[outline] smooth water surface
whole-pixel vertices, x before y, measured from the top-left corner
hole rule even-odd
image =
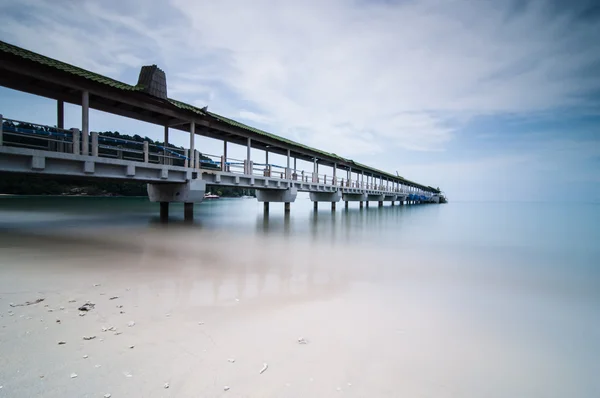
[[[341,201],[334,213],[326,202],[315,212],[309,199],[299,198],[286,217],[282,204],[272,203],[268,217],[255,199],[222,199],[195,205],[195,223],[183,224],[183,206],[171,205],[171,224],[158,223],[158,206],[142,198],[18,197],[0,196],[0,290],[2,311],[2,351],[17,357],[31,349],[50,350],[40,337],[24,337],[25,319],[43,315],[44,307],[16,307],[24,317],[7,316],[7,301],[26,300],[37,294],[55,295],[56,305],[70,295],[107,300],[88,291],[92,280],[119,294],[150,325],[137,337],[150,345],[124,357],[108,338],[98,355],[141,373],[146,396],[221,396],[223,383],[232,384],[231,396],[319,396],[528,397],[600,397],[600,204],[504,203],[451,203],[443,205],[384,206],[359,209],[355,202],[346,211]],[[8,362],[0,366],[1,384],[25,396],[58,396],[62,393],[85,395],[99,393],[108,379],[115,390],[133,397],[135,388],[108,370],[100,377],[97,372],[61,388],[64,375],[44,378],[55,394],[39,386],[38,373],[43,372],[44,361],[32,355],[19,369]],[[213,331],[206,343],[194,331],[199,317],[209,320]],[[152,385],[151,381],[167,372],[174,388],[167,390]],[[207,380],[189,381],[189,368],[211,375]],[[93,318],[74,317],[71,328],[77,331]],[[96,327],[109,319],[120,320],[118,313],[103,314]],[[72,347],[42,357],[51,362]],[[256,378],[263,361],[269,363],[269,370]],[[235,366],[220,363],[235,354]],[[308,338],[309,344],[297,345],[299,335]],[[177,341],[164,337],[177,329]]]

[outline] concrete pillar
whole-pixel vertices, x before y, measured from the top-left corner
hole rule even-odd
[[[291,207],[291,203],[289,202],[285,202],[284,207],[284,213],[290,213]]]
[[[349,201],[345,201],[345,209],[347,210],[349,207]]]
[[[92,157],[98,157],[99,153],[98,138],[98,133],[96,132],[92,132],[91,135]]]
[[[336,202],[331,202],[331,207],[332,211],[335,211],[336,209]]]
[[[84,155],[89,155],[89,93],[86,91],[82,91],[82,123],[81,140],[82,152],[80,152]]]
[[[294,174],[298,173],[297,172],[297,166],[296,168],[297,164],[297,158],[294,158]]]
[[[379,201],[378,204],[379,207],[382,207],[383,205],[383,201]]]
[[[190,203],[186,202],[185,204],[184,202],[184,221],[189,222],[193,221],[193,213],[194,203]]]
[[[200,155],[199,151],[194,149],[194,161],[195,167],[196,169],[200,169],[201,165],[200,160]]]
[[[185,149],[184,148],[183,154],[185,158],[184,161],[184,167],[188,167],[190,163],[189,160],[189,150]]]
[[[80,134],[79,129],[73,128],[71,129],[72,135],[72,150],[73,154],[80,154]]]
[[[392,200],[391,202],[391,206],[395,206],[395,200]]]
[[[194,168],[196,167],[194,160],[195,140],[195,121],[190,122],[190,136],[189,155],[190,153],[189,160],[189,167]]]
[[[248,163],[250,162],[251,158],[251,138],[248,138],[247,141],[247,155],[246,159]],[[250,174],[252,173],[247,173]]]
[[[265,215],[266,214],[270,213],[269,212],[269,202],[264,202],[263,207]]]
[[[164,138],[163,145],[165,149],[163,151],[163,164],[170,164],[170,159],[167,158],[168,154],[167,149],[169,141],[169,128],[168,126],[164,126]]]
[[[286,167],[289,171],[290,167],[290,160],[291,152],[288,148],[287,153],[287,163]],[[285,177],[288,178],[290,177]]]
[[[359,204],[359,208],[362,209],[363,207],[363,201],[360,201]]]
[[[334,186],[335,185],[337,184],[337,163],[334,163],[333,168],[333,178],[332,182]]]
[[[221,169],[223,171],[229,171],[227,167],[227,142],[228,141],[224,140],[223,157],[222,156]]]
[[[268,168],[269,162],[269,154],[268,149],[265,149],[265,163],[267,166]]]
[[[60,129],[64,129],[64,102],[60,100],[57,100],[57,127]]]
[[[161,222],[167,222],[169,217],[169,202],[160,202],[160,218]]]
[[[365,207],[368,208],[369,206],[369,201],[367,201],[369,200],[365,201]]]
[[[316,200],[314,203],[314,210],[317,211],[318,209],[318,203]]]

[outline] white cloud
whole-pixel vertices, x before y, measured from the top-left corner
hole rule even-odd
[[[23,0],[18,3],[0,0],[0,32],[7,40],[41,53],[133,83],[141,64],[156,63],[167,71],[170,96],[252,123],[258,123],[267,130],[347,157],[375,159],[375,166],[397,165],[397,151],[445,151],[461,129],[475,116],[511,113],[538,117],[556,111],[591,112],[598,103],[590,101],[588,94],[600,88],[600,74],[592,68],[600,51],[597,24],[575,21],[577,9],[551,12],[545,1],[531,2],[517,11],[507,2],[455,0],[385,1],[309,0],[305,1],[181,0],[149,5],[143,0],[103,2],[83,1]],[[410,167],[400,173],[410,178],[423,177],[430,181],[437,174],[432,168],[428,174]],[[508,165],[493,158],[484,165],[498,167]],[[459,173],[477,164],[468,164],[455,171]],[[28,12],[14,13],[20,7]]]
[[[242,121],[257,122],[255,123],[265,124],[270,122],[270,120],[267,116],[250,111],[243,109],[239,111],[239,117]]]
[[[100,4],[91,1],[63,2],[26,0],[21,5],[33,9],[31,24],[3,16],[2,31],[24,46],[117,77],[129,68],[137,69],[142,62],[164,62],[169,72],[171,91],[189,101],[213,98],[211,106],[235,116],[247,108],[238,101],[251,104],[276,133],[292,136],[301,134],[306,143],[315,144],[328,136],[345,142],[342,146],[349,155],[361,154],[366,135],[375,140],[390,140],[391,145],[414,150],[440,150],[453,136],[453,131],[462,125],[448,123],[447,115],[460,114],[463,120],[480,113],[525,112],[578,105],[585,90],[600,86],[599,76],[579,73],[596,59],[600,44],[593,40],[594,26],[572,24],[568,17],[552,17],[535,3],[507,20],[507,11],[494,2],[455,1],[451,3],[428,0],[416,2],[350,2],[342,0],[294,2],[290,1],[258,0],[249,5],[239,0],[210,1],[172,0],[172,6],[147,7],[145,2],[135,1]],[[383,150],[383,144],[369,144],[371,150]]]

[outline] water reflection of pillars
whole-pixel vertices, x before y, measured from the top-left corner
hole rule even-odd
[[[336,236],[337,224],[337,218],[336,213],[332,213],[331,216],[331,230],[330,234],[331,240],[331,246],[334,247],[335,247]]]
[[[380,231],[381,231],[381,224],[383,219],[383,215],[384,209],[379,209],[381,210],[377,212],[377,221],[376,226],[377,224],[377,230]],[[380,203],[382,203],[381,201]]]
[[[289,212],[285,212],[284,215],[284,236],[288,237],[290,234],[291,227],[290,222],[291,224],[290,217],[291,219],[290,214]]]
[[[269,230],[269,214],[267,213],[263,213],[262,216],[257,216],[257,221],[256,228],[257,232],[261,233],[262,234],[267,234]]]
[[[169,214],[169,202],[160,202],[160,220],[163,224],[164,223],[168,222]]]
[[[344,226],[343,224],[344,229],[344,233],[345,241],[349,242],[350,238],[350,234],[351,224],[350,217],[351,219],[351,213],[347,211],[345,213],[344,211],[344,216],[343,221],[344,219]]]
[[[192,223],[193,221],[194,216],[193,215],[194,203],[190,203],[186,202],[184,204],[184,221],[188,223]]]
[[[317,238],[318,221],[318,211],[317,213],[316,211],[312,213],[312,217],[310,218],[311,226],[310,225],[312,240],[317,243],[318,236]]]

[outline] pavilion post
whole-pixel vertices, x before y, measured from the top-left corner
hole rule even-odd
[[[190,137],[189,160],[189,167],[194,168],[196,167],[194,161],[195,140],[195,121],[190,122]]]
[[[167,150],[169,142],[169,127],[165,125],[164,128],[163,155],[163,164],[168,165],[166,164],[170,164],[170,159],[167,158],[168,154]]]
[[[84,155],[89,155],[89,91],[82,91],[82,120],[81,141],[81,145],[82,149],[81,153]]]

